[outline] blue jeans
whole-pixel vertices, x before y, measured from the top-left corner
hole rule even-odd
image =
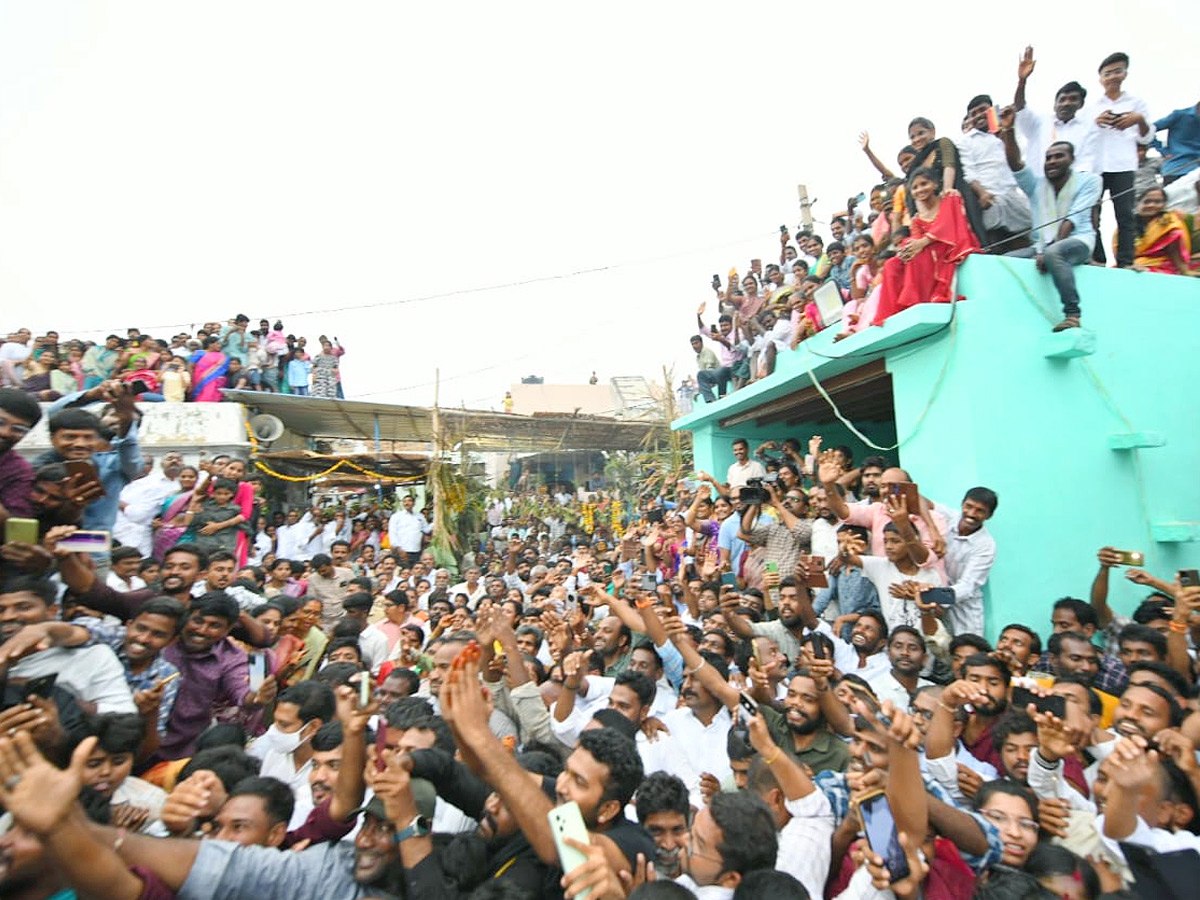
[[[295,394],[301,396],[309,396],[309,389],[307,385],[303,386],[292,386],[291,391]]]
[[[1063,307],[1064,317],[1080,317],[1079,298],[1073,271],[1074,267],[1088,263],[1092,250],[1082,239],[1069,237],[1063,240],[1052,243],[1044,251],[1046,269],[1052,279],[1059,294]],[[1017,258],[1036,258],[1037,252],[1036,247],[1026,247],[1004,255]]]
[[[732,368],[725,366],[712,369],[704,369],[697,372],[697,382],[702,397],[706,403],[714,402],[713,388],[716,387],[718,395],[723,396],[727,393],[729,383],[732,376]]]

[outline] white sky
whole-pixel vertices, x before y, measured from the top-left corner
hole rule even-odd
[[[584,383],[590,373],[661,375],[662,364],[674,365],[676,380],[695,368],[687,341],[712,274],[778,255],[778,224],[797,224],[796,183],[807,182],[818,220],[878,180],[855,142],[866,128],[880,157],[891,163],[913,115],[926,115],[953,138],[969,97],[984,91],[1008,103],[1021,50],[1032,41],[1039,63],[1030,88],[1030,102],[1048,110],[1055,88],[1074,78],[1096,94],[1099,59],[1120,48],[1132,55],[1129,90],[1146,98],[1155,117],[1197,101],[1194,9],[1180,0],[1050,5],[1022,0],[903,19],[898,4],[606,3],[217,2],[24,0],[0,3],[0,330],[54,328],[66,336],[98,336],[133,325],[163,338],[190,324],[235,315],[282,317],[289,333],[338,335],[347,349],[342,372],[349,396],[421,404],[432,402],[434,368],[441,367],[441,403],[497,408],[508,384],[534,372],[555,383]],[[606,266],[611,271],[433,300],[404,300]]]

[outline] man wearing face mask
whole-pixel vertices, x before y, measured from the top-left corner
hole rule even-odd
[[[335,699],[330,687],[320,682],[306,681],[293,686],[282,692],[276,701],[273,724],[249,749],[249,754],[262,760],[261,775],[279,779],[291,788],[297,799],[288,829],[296,829],[306,820],[314,805],[309,777],[313,764],[312,739],[323,725],[335,717]]]

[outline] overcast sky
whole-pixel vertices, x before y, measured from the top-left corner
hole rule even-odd
[[[1048,110],[1056,87],[1075,78],[1096,94],[1099,59],[1120,48],[1132,56],[1129,90],[1146,98],[1155,117],[1200,100],[1194,9],[1180,0],[1054,5],[1026,0],[902,18],[898,4],[606,3],[211,2],[26,0],[0,3],[0,325],[96,337],[134,324],[156,337],[236,313],[282,319],[289,333],[338,336],[347,349],[342,372],[349,397],[421,404],[432,402],[434,370],[440,367],[442,404],[498,408],[507,385],[530,373],[560,384],[633,373],[658,378],[665,363],[680,377],[695,368],[687,341],[712,274],[778,255],[778,224],[797,224],[796,183],[807,182],[818,220],[877,180],[855,139],[866,128],[880,157],[891,163],[913,115],[928,115],[945,135],[956,136],[967,100],[979,91],[1010,100],[1019,53],[1032,41],[1038,54],[1029,100]],[[538,279],[521,287],[479,289]]]

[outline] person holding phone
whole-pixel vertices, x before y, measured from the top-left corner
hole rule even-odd
[[[1100,206],[1104,190],[1109,193],[1118,225],[1116,264],[1120,269],[1132,267],[1135,255],[1134,248],[1137,231],[1134,190],[1135,176],[1138,166],[1137,146],[1152,144],[1155,134],[1146,102],[1122,89],[1131,61],[1126,53],[1116,52],[1105,58],[1099,66],[1098,73],[1103,92],[1089,111],[1097,128],[1097,174],[1102,180],[1102,190],[1096,201],[1094,220],[1098,223]],[[1092,253],[1092,260],[1102,263],[1107,261],[1102,241],[1095,241]]]
[[[980,236],[991,252],[1001,253],[1028,244],[1027,233],[1033,223],[1029,199],[1020,188],[1007,164],[1003,142],[995,134],[994,104],[990,96],[981,93],[968,103],[967,114],[968,129],[957,142],[964,178],[977,197],[986,234]]]
[[[81,527],[85,530],[111,531],[116,520],[121,492],[125,486],[141,476],[144,463],[138,440],[137,411],[133,395],[125,385],[110,380],[96,388],[63,397],[49,408],[49,425],[51,448],[32,461],[35,467],[58,462],[91,464],[95,469],[95,479],[103,486],[104,494],[91,501],[84,509]],[[115,427],[110,438],[101,437],[109,431],[95,414],[78,407],[99,401],[111,403]]]

